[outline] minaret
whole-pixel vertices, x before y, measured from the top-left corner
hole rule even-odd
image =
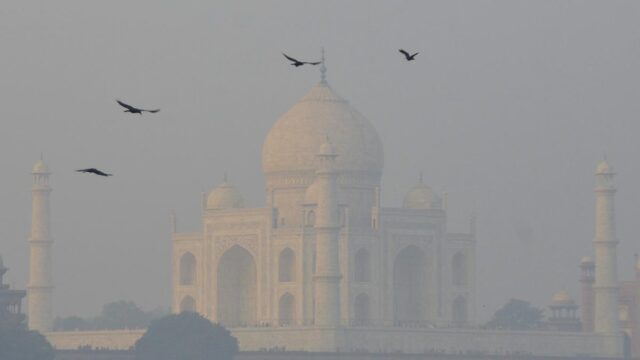
[[[318,194],[315,228],[316,238],[316,270],[314,278],[315,286],[315,325],[325,327],[337,327],[340,322],[340,306],[339,285],[341,278],[339,263],[339,229],[337,187],[337,172],[334,165],[337,155],[332,145],[327,142],[321,146],[318,156],[318,167],[316,173],[316,179]]]
[[[50,216],[49,195],[51,191],[49,184],[49,169],[42,159],[34,165],[32,173],[34,180],[32,190],[32,220],[31,235],[29,239],[30,257],[30,266],[29,281],[27,286],[28,296],[28,329],[46,332],[52,329],[52,305],[53,286],[52,263],[52,240],[50,232]]]
[[[595,302],[594,323],[594,332],[603,334],[616,335],[620,333],[618,309],[618,291],[617,266],[616,246],[618,242],[615,231],[614,204],[614,195],[616,191],[613,182],[614,173],[606,161],[602,161],[597,165],[595,194],[596,198],[596,220],[594,244],[595,250],[595,274],[594,297]]]

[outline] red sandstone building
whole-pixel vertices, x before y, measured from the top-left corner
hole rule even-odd
[[[9,269],[4,266],[1,256],[0,258],[0,318],[5,319],[10,319],[21,321],[24,316],[21,311],[22,300],[27,293],[23,290],[11,290],[9,285],[4,283],[3,279],[4,275]]]

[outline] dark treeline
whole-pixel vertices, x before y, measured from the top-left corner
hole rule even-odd
[[[160,308],[149,311],[144,311],[131,301],[120,300],[106,304],[103,307],[100,315],[92,318],[85,318],[77,316],[59,317],[54,320],[54,330],[59,331],[93,330],[141,329],[147,328],[152,320],[160,318],[170,313],[165,309]]]

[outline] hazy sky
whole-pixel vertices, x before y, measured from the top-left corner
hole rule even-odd
[[[434,190],[448,190],[452,230],[467,230],[470,213],[478,213],[477,270],[478,309],[483,320],[511,297],[532,301],[536,306],[547,306],[553,293],[564,288],[578,298],[579,258],[592,253],[594,218],[593,173],[604,152],[618,173],[617,214],[621,279],[632,277],[633,252],[639,251],[637,221],[640,199],[638,158],[640,126],[640,3],[631,1],[269,1],[37,1],[3,0],[0,11],[0,162],[2,169],[0,192],[0,252],[11,269],[7,276],[14,287],[25,288],[28,274],[31,168],[42,152],[51,169],[56,315],[95,315],[104,303],[120,299],[133,300],[147,309],[170,304],[170,209],[177,210],[179,231],[200,231],[200,196],[222,180],[225,169],[251,206],[263,206],[265,195],[260,163],[262,142],[272,124],[319,80],[317,68],[291,68],[280,52],[306,59],[318,59],[322,45],[326,48],[329,83],[375,125],[385,145],[384,206],[399,206],[406,191],[416,183],[420,170]],[[161,113],[141,116],[124,114],[113,100],[117,98],[148,108],[161,107]],[[77,168],[93,166],[116,174],[107,179],[72,172]],[[400,47],[421,52],[413,63],[406,63],[397,51]]]

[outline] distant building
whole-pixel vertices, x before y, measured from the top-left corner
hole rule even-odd
[[[4,319],[16,321],[21,321],[25,318],[22,312],[22,300],[26,295],[26,291],[22,290],[12,290],[9,285],[4,283],[4,276],[8,270],[4,265],[2,257],[0,255],[0,320]]]
[[[551,306],[550,304],[549,307],[551,314],[547,321],[546,326],[549,330],[563,331],[572,331],[576,332],[581,330],[581,325],[578,313],[578,306],[576,303],[566,291],[561,291],[553,295]]]
[[[452,354],[622,357],[623,342],[617,319],[617,297],[609,290],[616,286],[614,241],[610,231],[611,189],[603,187],[599,202],[595,293],[595,333],[568,330],[575,316],[575,304],[560,298],[555,304],[558,331],[513,331],[485,330],[474,327],[476,278],[475,221],[471,220],[469,233],[455,233],[448,231],[446,195],[435,192],[421,180],[405,196],[401,207],[383,207],[380,200],[384,159],[382,141],[372,124],[329,86],[322,63],[322,79],[272,126],[262,147],[262,169],[266,179],[266,206],[248,209],[240,192],[226,179],[203,199],[201,229],[193,233],[176,232],[176,216],[172,216],[172,311],[194,311],[229,328],[243,351],[275,350],[340,353]],[[46,332],[47,339],[58,349],[99,348],[128,350],[145,331],[141,330]],[[47,231],[37,233],[32,247],[31,268],[43,287],[34,293],[43,311],[40,324],[48,321],[52,280],[41,269],[49,269],[51,239]],[[42,173],[37,171],[34,189],[34,226],[47,225],[48,206]]]

